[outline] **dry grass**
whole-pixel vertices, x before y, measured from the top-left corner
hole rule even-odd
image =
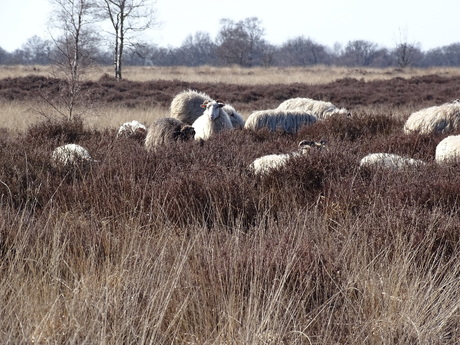
[[[168,80],[177,80],[191,82],[227,83],[242,85],[259,85],[282,84],[305,83],[311,85],[329,83],[344,78],[354,78],[366,81],[379,80],[386,80],[397,77],[408,78],[427,75],[450,76],[460,76],[460,68],[443,68],[439,67],[402,69],[396,68],[353,68],[329,66],[316,66],[301,68],[297,67],[287,68],[260,68],[221,67],[203,66],[194,68],[186,67],[134,67],[126,66],[124,70],[124,79],[135,81]],[[18,77],[32,75],[52,76],[54,72],[50,66],[0,66],[0,79],[10,77]],[[86,80],[97,80],[105,74],[112,75],[112,67],[95,67],[88,71]]]

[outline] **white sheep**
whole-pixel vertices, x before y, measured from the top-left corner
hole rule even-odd
[[[51,157],[53,166],[58,167],[66,167],[84,165],[90,163],[99,162],[92,158],[87,149],[79,145],[75,144],[67,144],[58,147],[53,151]]]
[[[252,172],[256,175],[265,175],[275,170],[281,169],[286,165],[288,161],[303,154],[310,153],[312,148],[321,149],[326,146],[324,141],[317,142],[304,140],[298,144],[299,151],[295,152],[282,154],[271,154],[260,157],[256,159],[250,164],[249,169]]]
[[[202,116],[199,117],[192,125],[195,131],[195,140],[207,140],[211,136],[221,131],[230,130],[234,128],[228,115],[223,109],[224,103],[220,101],[207,101],[201,105],[205,109]]]
[[[346,116],[351,116],[351,113],[347,109],[343,108],[339,108],[330,102],[316,100],[309,98],[303,98],[299,97],[297,98],[287,99],[279,105],[277,109],[285,111],[294,111],[307,112],[311,113],[315,115],[320,119],[324,119],[333,116],[337,115]]]
[[[273,132],[276,131],[281,131],[289,133],[295,133],[303,126],[311,125],[317,122],[317,117],[311,113],[307,112],[289,111],[285,111],[277,109],[271,109],[267,110],[254,111],[246,120],[244,128],[251,130],[259,130],[265,128]]]
[[[193,127],[182,122],[174,118],[162,118],[157,120],[152,124],[149,127],[144,144],[147,151],[153,151],[155,147],[163,144],[175,142],[180,141],[187,141],[193,139],[195,134],[195,131]]]
[[[447,137],[440,141],[436,147],[435,154],[435,161],[440,164],[447,163],[456,163],[460,162],[460,135],[453,135]]]
[[[406,121],[404,127],[404,131],[406,134],[417,133],[421,134],[442,133],[448,133],[460,129],[460,102],[454,101],[437,106],[422,109],[411,114]]]
[[[206,102],[209,102],[215,100],[205,93],[194,90],[186,90],[176,95],[171,102],[170,111],[170,116],[177,119],[186,124],[192,125],[196,119],[203,114],[203,108],[200,106]],[[225,104],[224,110],[229,116],[234,128],[240,129],[244,127],[244,118],[240,113],[236,111],[234,107],[229,104]]]
[[[141,139],[145,138],[147,131],[147,130],[146,126],[136,120],[134,120],[130,122],[126,122],[120,126],[116,137],[119,138],[141,138]]]
[[[419,167],[427,164],[423,161],[401,156],[396,154],[386,153],[373,153],[367,155],[360,160],[360,167],[375,168],[386,168],[392,170],[404,170],[413,167]]]

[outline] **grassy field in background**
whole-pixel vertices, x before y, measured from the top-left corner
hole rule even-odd
[[[284,345],[387,344],[455,344],[460,338],[460,264],[457,254],[460,249],[460,177],[457,166],[439,166],[434,161],[435,146],[448,134],[406,135],[401,131],[408,115],[419,108],[460,98],[460,77],[457,70],[417,70],[399,71],[314,68],[313,71],[289,69],[176,68],[177,79],[171,77],[175,69],[163,69],[160,78],[138,69],[138,74],[125,70],[126,81],[117,82],[96,73],[83,89],[88,96],[81,121],[56,120],[43,103],[42,95],[57,92],[56,84],[29,74],[44,73],[43,67],[14,67],[16,75],[0,77],[0,343],[5,344],[73,344]],[[147,155],[142,143],[128,139],[116,139],[116,129],[122,122],[136,119],[146,123],[168,115],[168,104],[176,93],[191,86],[230,102],[247,117],[252,110],[272,108],[286,98],[304,96],[329,100],[352,111],[352,118],[329,119],[304,128],[294,135],[237,130],[217,135],[203,144],[196,142],[169,144]],[[300,140],[327,140],[327,149],[292,161],[282,170],[259,179],[247,169],[252,160],[266,154],[293,152]],[[370,152],[389,152],[426,161],[427,165],[405,172],[359,169],[359,160]],[[82,144],[99,162],[93,166],[59,170],[51,165],[50,154],[56,146],[70,142]]]

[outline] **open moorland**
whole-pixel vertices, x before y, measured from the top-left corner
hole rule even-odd
[[[87,79],[82,85],[79,114],[72,122],[55,115],[51,100],[59,98],[61,81],[42,73],[43,67],[15,67],[25,74],[5,75],[0,81],[0,342],[4,344],[304,344],[455,344],[460,338],[460,265],[457,254],[460,249],[460,174],[457,166],[434,163],[435,147],[447,134],[407,135],[401,131],[408,116],[416,110],[460,98],[460,76],[456,70],[387,70],[379,77],[368,77],[377,70],[316,69],[316,80],[303,70],[285,72],[285,80],[275,71],[228,69],[181,69],[174,78],[155,76],[136,79],[126,72],[126,80],[118,82],[103,72]],[[351,117],[328,119],[303,128],[295,134],[235,130],[220,134],[203,143],[197,141],[166,145],[148,154],[140,141],[116,138],[117,127],[124,122],[136,119],[148,125],[157,118],[168,116],[168,107],[175,94],[189,88],[203,91],[234,106],[246,119],[253,110],[274,108],[287,98],[308,97],[330,101],[353,112]],[[265,154],[293,152],[301,139],[327,140],[327,149],[291,161],[281,170],[257,179],[247,168],[254,159]],[[359,169],[359,159],[371,152],[389,152],[425,161],[427,165],[404,171]],[[56,146],[72,142],[85,146],[99,163],[80,168],[58,169],[52,166],[49,155]],[[257,84],[248,81],[258,73],[267,73]],[[245,81],[235,82],[237,75],[245,75]]]

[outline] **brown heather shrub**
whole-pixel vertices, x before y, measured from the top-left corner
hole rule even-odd
[[[447,87],[445,78],[422,78],[418,83],[399,80],[372,84],[355,80],[340,80],[337,85],[311,86],[302,91],[299,85],[290,85],[285,89],[250,87],[240,93],[253,100],[246,107],[273,105],[283,97],[310,91],[337,99],[361,103],[350,119],[330,119],[304,128],[296,134],[238,130],[219,134],[205,142],[173,143],[148,154],[139,140],[116,139],[116,129],[88,129],[83,122],[42,121],[20,133],[3,129],[0,133],[0,325],[0,340],[7,344],[149,344],[453,344],[460,338],[458,294],[460,267],[457,257],[460,240],[459,179],[456,166],[437,166],[433,161],[435,145],[445,136],[408,136],[401,134],[406,111],[415,105],[415,93],[429,86],[435,90],[434,99],[439,99]],[[148,103],[166,103],[175,92],[191,85],[210,87],[204,91],[225,96],[225,89],[219,85],[156,81],[142,83],[120,82],[103,77],[93,85],[102,103],[118,94],[126,106],[144,107]],[[292,159],[283,169],[257,179],[247,170],[252,160],[265,154],[296,152],[299,140],[327,140],[327,149]],[[358,169],[359,160],[370,152],[392,152],[427,161],[427,166],[402,172],[383,170]],[[98,163],[84,168],[54,169],[49,161],[53,147],[72,141],[86,147]],[[379,98],[400,101],[402,106],[375,105]],[[230,86],[228,98],[237,100],[237,92]],[[375,87],[381,94],[364,95]]]

